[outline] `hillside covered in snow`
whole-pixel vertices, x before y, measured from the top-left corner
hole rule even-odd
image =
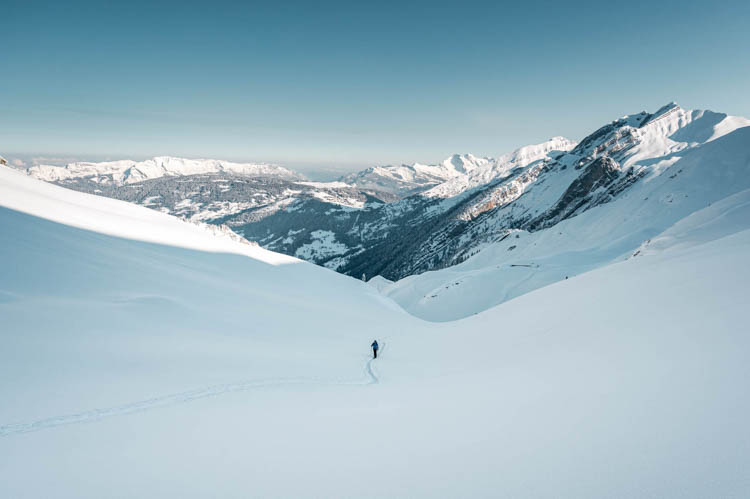
[[[750,492],[748,469],[750,398],[742,381],[750,376],[745,306],[748,300],[750,230],[747,190],[738,192],[675,222],[638,248],[636,256],[559,281],[462,320],[439,323],[423,321],[407,313],[368,284],[283,255],[279,255],[144,207],[63,189],[0,166],[0,317],[0,394],[0,494],[4,497],[388,497],[746,497]],[[703,146],[706,159],[745,140],[729,133]],[[376,337],[384,347],[377,361],[370,359],[369,344]],[[663,199],[664,206],[690,202],[698,193],[690,190],[687,197]],[[683,162],[681,176],[695,175],[698,170]],[[720,161],[715,177],[727,175]]]
[[[488,248],[501,256],[483,259],[496,265],[511,264],[531,266],[539,264],[535,259],[551,256],[565,251],[578,252],[591,248],[611,247],[609,254],[581,255],[578,259],[588,269],[630,253],[651,236],[693,212],[748,187],[749,120],[709,111],[683,109],[672,103],[652,113],[643,112],[619,118],[589,134],[577,144],[560,138],[524,148],[474,167],[424,191],[395,202],[347,208],[315,199],[299,200],[265,218],[234,226],[234,230],[269,249],[302,257],[355,277],[380,275],[391,280],[420,281],[413,276],[458,265]],[[532,282],[551,282],[552,274],[543,279],[514,269],[514,275],[501,278],[502,291],[483,300],[507,299],[533,287]],[[450,276],[441,284],[420,286],[423,293],[408,300],[427,300],[451,280]],[[304,253],[306,247],[330,242],[330,252]],[[575,268],[555,270],[555,279],[580,271]],[[526,249],[525,240],[534,247],[532,254]],[[588,222],[596,218],[595,231]]]

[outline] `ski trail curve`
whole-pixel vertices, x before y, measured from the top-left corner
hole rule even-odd
[[[376,371],[373,366],[376,359],[372,358],[366,363],[366,372],[370,379],[370,380],[367,384],[379,384],[379,378]],[[378,351],[381,357],[386,346],[385,342],[381,340],[380,345]]]
[[[224,394],[271,386],[300,385],[365,386],[379,383],[379,379],[372,365],[375,359],[370,359],[365,366],[365,372],[367,379],[363,381],[340,381],[310,378],[290,379],[276,379],[215,385],[205,388],[176,393],[121,405],[40,419],[34,421],[0,425],[0,437],[15,434],[32,432],[64,425],[91,422],[106,418],[131,414],[159,408],[172,406]]]
[[[370,379],[366,384],[368,385],[375,384],[379,384],[379,378],[376,373],[373,367],[374,359],[370,359],[366,365],[366,372]]]

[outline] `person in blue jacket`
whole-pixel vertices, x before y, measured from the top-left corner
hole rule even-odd
[[[373,350],[373,358],[377,358],[377,354],[379,346],[377,340],[374,340],[371,346]]]

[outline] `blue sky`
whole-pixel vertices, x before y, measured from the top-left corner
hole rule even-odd
[[[105,2],[3,3],[3,21],[0,30],[0,154],[86,158],[142,158],[158,155],[273,161],[302,169],[357,168],[374,164],[439,160],[455,151],[494,156],[559,134],[576,140],[601,125],[624,114],[655,109],[674,99],[686,108],[706,108],[750,117],[750,1],[731,1],[713,5],[708,2],[409,2],[140,2],[136,0],[109,5]]]

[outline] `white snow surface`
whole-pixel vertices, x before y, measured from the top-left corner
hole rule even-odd
[[[269,251],[251,244],[230,231],[225,232],[205,224],[195,224],[152,210],[117,200],[78,192],[36,180],[8,167],[0,167],[0,206],[68,225],[104,234],[152,243],[173,245],[195,250],[241,254],[272,264],[297,263],[298,259]]]
[[[89,178],[104,183],[113,183],[119,185],[134,183],[166,176],[180,176],[213,173],[227,173],[250,176],[276,176],[293,179],[301,178],[297,173],[276,165],[261,163],[239,163],[210,159],[189,159],[163,156],[143,161],[124,160],[105,162],[78,162],[70,163],[64,166],[42,165],[32,167],[27,170],[28,175],[47,181],[58,181],[79,178]]]
[[[141,207],[64,190],[0,168],[0,342],[0,496],[75,498],[126,497],[578,497],[748,497],[750,493],[750,397],[745,380],[750,379],[750,340],[747,330],[750,235],[741,213],[749,198],[742,191],[666,232],[638,256],[536,290],[471,317],[454,322],[428,323],[407,314],[367,284],[309,264],[270,265],[254,252],[216,250],[230,242],[209,243],[191,226]],[[370,361],[369,345],[374,337],[384,346],[377,361]]]

